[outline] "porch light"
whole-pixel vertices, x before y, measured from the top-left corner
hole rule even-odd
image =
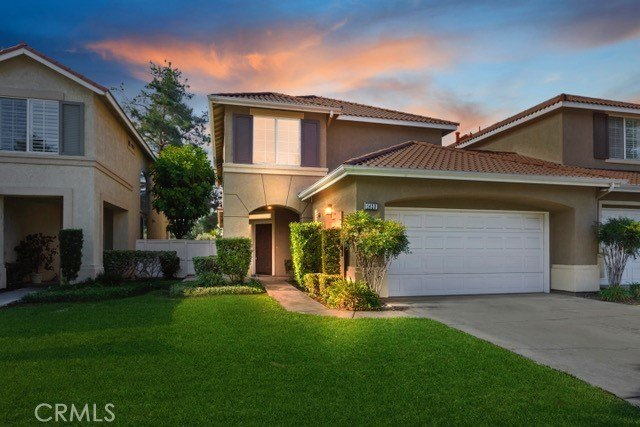
[[[329,204],[324,210],[324,214],[328,216],[328,215],[332,215],[333,211],[333,208],[331,204]]]
[[[268,205],[270,206],[267,206],[267,210],[272,210],[272,206]]]

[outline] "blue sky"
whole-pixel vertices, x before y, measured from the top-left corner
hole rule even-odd
[[[124,86],[131,95],[145,83],[148,61],[171,60],[189,79],[196,94],[193,105],[198,109],[206,108],[205,94],[226,91],[278,91],[294,94],[319,94],[460,121],[462,132],[474,130],[562,92],[640,102],[640,5],[638,1],[546,1],[524,2],[498,1],[288,1],[266,2],[225,1],[26,1],[4,4],[0,20],[0,46],[7,47],[23,41],[106,86]]]

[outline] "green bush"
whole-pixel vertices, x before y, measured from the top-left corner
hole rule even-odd
[[[636,283],[629,285],[629,291],[632,298],[638,301],[640,301],[640,284]]]
[[[321,224],[317,222],[308,222],[302,223],[294,222],[290,224],[291,250],[294,274],[295,279],[299,285],[304,286],[304,276],[308,273],[317,273],[321,272]]]
[[[52,286],[43,290],[28,294],[22,299],[23,302],[32,303],[80,302],[97,301],[124,298],[144,294],[153,290],[166,288],[175,282],[139,282],[127,283],[117,286],[109,286],[98,282],[90,281],[86,281],[78,285],[72,285]]]
[[[104,277],[106,280],[115,282],[136,277],[135,276],[136,268],[136,251],[130,250],[107,250],[103,252],[103,259]]]
[[[83,238],[83,229],[61,229],[58,236],[59,242],[61,279],[63,283],[70,283],[77,279],[79,271],[81,267],[82,260]]]
[[[320,295],[319,288],[319,277],[321,273],[307,273],[304,277],[304,286],[308,293],[313,296]]]
[[[319,295],[326,299],[327,292],[338,280],[343,280],[342,276],[338,275],[326,274],[319,274],[318,278],[319,288]]]
[[[196,297],[222,295],[255,294],[265,293],[264,289],[261,283],[253,279],[248,281],[248,283],[243,285],[223,286],[207,287],[195,286],[185,283],[174,284],[170,289],[169,294],[173,297]]]
[[[168,279],[174,278],[180,269],[180,259],[178,256],[176,251],[163,251],[158,254],[158,260],[160,264],[161,269],[163,278]]]
[[[221,238],[216,240],[217,256],[217,263],[222,273],[229,276],[232,283],[242,283],[247,275],[251,261],[251,239],[247,238]]]
[[[196,280],[193,282],[196,286],[203,287],[212,287],[225,286],[229,284],[224,278],[222,274],[215,272],[204,272],[197,276]]]
[[[215,256],[199,256],[197,257],[193,257],[193,261],[196,277],[206,273],[221,273],[217,265]]]
[[[378,295],[363,281],[353,281],[346,279],[334,281],[333,285],[327,288],[326,297],[326,302],[329,307],[339,309],[355,311],[370,310],[374,310],[380,308],[382,304]]]
[[[321,230],[321,250],[322,272],[326,274],[340,274],[341,243],[340,238],[340,229],[331,228]]]
[[[608,280],[611,285],[620,285],[625,267],[629,259],[633,258],[637,258],[640,253],[640,222],[634,220],[630,218],[623,217],[621,218],[611,218],[604,223],[598,223],[596,226],[596,236],[601,248]]]
[[[599,295],[600,299],[604,301],[615,302],[626,302],[631,300],[632,298],[631,294],[629,290],[619,285],[611,285],[610,287],[604,288],[600,290]]]

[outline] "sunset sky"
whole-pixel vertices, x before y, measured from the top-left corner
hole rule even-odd
[[[148,61],[171,60],[190,80],[197,110],[206,108],[206,93],[227,91],[276,91],[294,94],[315,94],[367,103],[461,122],[461,131],[474,130],[562,92],[640,102],[640,1],[457,1],[291,1],[263,2],[225,1],[84,1],[22,1],[3,4],[0,16],[0,47],[8,47],[23,41],[106,86],[124,85],[130,95],[138,91],[148,77]]]

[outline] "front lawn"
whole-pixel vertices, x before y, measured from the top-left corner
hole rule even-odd
[[[165,292],[155,291],[146,295],[112,301],[19,306],[0,310],[0,425],[35,424],[34,409],[41,402],[83,405],[113,403],[117,423],[154,425],[215,424],[566,424],[640,424],[640,411],[623,401],[571,377],[536,364],[514,354],[427,319],[342,319],[315,317],[286,312],[266,295],[234,295],[184,299],[169,298]]]

